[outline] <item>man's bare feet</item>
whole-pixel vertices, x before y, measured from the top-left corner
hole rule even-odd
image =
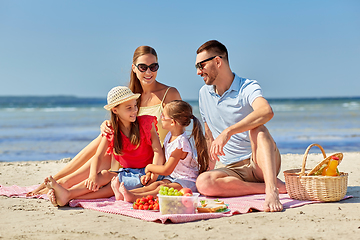
[[[49,176],[49,177],[45,179],[44,183],[47,188],[49,189],[53,189],[53,195],[52,193],[48,195],[49,198],[55,206],[57,206],[53,203],[55,203],[59,206],[63,206],[67,204],[70,199],[70,194],[68,190],[64,188],[54,180],[52,176]]]
[[[272,189],[266,190],[266,193],[264,207],[264,211],[267,212],[279,212],[283,210],[283,206],[279,199],[279,192],[277,188],[274,190],[270,190]]]
[[[124,198],[124,201],[131,202],[137,201],[136,200],[136,195],[135,195],[126,189],[123,182],[121,182],[120,185],[119,191],[120,191]]]
[[[118,176],[114,177],[113,177],[111,181],[111,187],[115,195],[115,199],[118,200],[123,200],[124,198],[122,194],[119,190],[120,186],[120,184]]]

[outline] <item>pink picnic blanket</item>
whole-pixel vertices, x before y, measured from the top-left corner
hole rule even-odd
[[[237,214],[247,213],[253,210],[263,211],[263,205],[265,198],[265,194],[259,194],[257,195],[251,195],[238,197],[224,198],[220,199],[230,206],[227,207],[231,210],[229,212],[221,213],[207,213],[185,214],[173,214],[163,215],[157,211],[152,211],[136,210],[132,209],[132,204],[124,201],[115,201],[114,197],[109,198],[85,200],[79,199],[69,201],[69,207],[81,207],[107,213],[119,214],[136,218],[148,221],[159,221],[164,224],[168,220],[174,223],[188,222],[193,221],[213,218],[228,217]],[[38,185],[26,187],[22,187],[14,185],[12,186],[0,186],[0,195],[11,197],[19,197],[26,198],[26,193],[35,189]],[[280,194],[280,200],[284,207],[284,209],[297,207],[312,203],[316,203],[320,201],[301,201],[292,199],[286,194]],[[37,195],[36,198],[48,199],[47,195]],[[199,200],[208,199],[212,199],[201,196],[200,195]],[[347,195],[344,199],[352,197]]]

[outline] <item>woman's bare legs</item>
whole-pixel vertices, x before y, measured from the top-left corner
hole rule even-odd
[[[98,146],[99,146],[101,139],[101,135],[100,135],[90,143],[75,156],[67,165],[56,174],[53,177],[54,180],[59,181],[61,182],[62,178],[66,177],[80,168],[86,164],[95,154]],[[39,187],[32,191],[28,193],[27,192],[27,196],[32,196],[42,194],[46,194],[48,190],[43,182]]]
[[[83,181],[76,185],[72,187],[68,190],[63,187],[52,178],[52,176],[48,176],[50,177],[46,178],[44,183],[47,188],[50,189],[54,189],[50,191],[49,190],[48,196],[53,205],[58,206],[63,206],[67,204],[71,199],[80,198],[85,195],[92,192],[92,191],[85,187],[85,181]],[[110,173],[108,174],[103,171],[98,175],[99,184],[103,186],[109,183],[114,175]]]
[[[64,177],[57,181],[57,182],[65,188],[68,189],[77,184],[85,180],[89,177],[90,171],[91,159],[88,161],[76,171]],[[99,170],[98,169],[99,174],[102,170],[106,170],[110,169],[111,163],[111,155],[105,155],[100,163]]]
[[[91,192],[76,198],[74,199],[93,199],[104,198],[108,198],[114,196],[114,194],[109,181],[109,183],[102,187],[97,191],[95,192]],[[103,176],[109,179],[116,177],[117,173],[110,172],[106,170],[104,170],[100,172]]]

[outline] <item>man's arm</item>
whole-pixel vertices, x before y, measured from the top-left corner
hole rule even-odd
[[[206,122],[204,122],[205,135],[206,143],[207,143],[207,147],[209,155],[209,170],[211,170],[215,168],[216,162],[215,160],[211,158],[210,153],[210,151],[211,145],[214,140],[214,139],[211,132],[209,127],[208,126]]]
[[[211,158],[219,161],[218,156],[224,156],[223,147],[229,140],[232,135],[243,132],[248,131],[262,125],[266,123],[272,118],[274,114],[271,107],[265,98],[261,97],[257,97],[254,101],[252,105],[253,111],[247,116],[237,123],[227,128],[212,142],[209,153]]]

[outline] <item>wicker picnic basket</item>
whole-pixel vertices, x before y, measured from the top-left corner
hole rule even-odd
[[[344,198],[347,191],[348,175],[347,173],[340,172],[340,176],[309,176],[311,175],[319,170],[323,164],[327,164],[330,160],[333,155],[339,158],[339,165],[344,155],[341,153],[332,154],[331,156],[327,157],[323,148],[318,144],[311,144],[306,150],[304,155],[301,169],[295,169],[284,171],[285,181],[287,191],[290,197],[294,199],[303,200],[315,200],[325,202],[329,202],[338,201]],[[324,159],[311,170],[305,169],[306,162],[308,154],[310,150],[314,146],[319,147],[323,155]]]

